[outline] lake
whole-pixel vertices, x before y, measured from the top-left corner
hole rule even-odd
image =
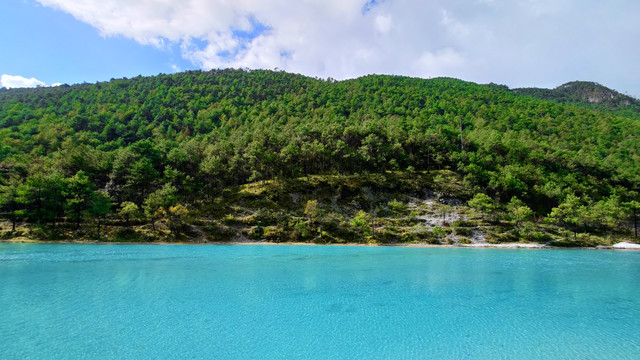
[[[197,246],[0,244],[0,356],[4,359],[91,359],[176,358],[229,359],[404,359],[432,358],[453,359],[578,359],[640,359],[640,252],[577,250],[534,250],[309,246]]]

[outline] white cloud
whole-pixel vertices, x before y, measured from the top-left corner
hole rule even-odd
[[[24,88],[43,87],[47,85],[45,83],[35,78],[26,78],[21,76],[17,76],[5,74],[0,76],[0,85],[8,89],[11,88]]]
[[[428,77],[445,66],[437,63],[437,57],[415,67],[416,59],[426,53],[437,54],[455,46],[431,41],[425,42],[424,37],[435,37],[445,29],[438,28],[437,15],[429,14],[431,7],[447,3],[441,0],[429,5],[410,1],[322,0],[295,1],[279,0],[193,0],[179,1],[121,0],[36,0],[42,4],[70,13],[78,19],[94,26],[105,36],[124,36],[145,44],[162,47],[169,42],[178,43],[184,57],[201,68],[238,67],[261,68],[276,68],[316,76],[340,78],[352,77],[370,73],[395,73]],[[405,16],[417,14],[427,16],[418,23],[404,23]],[[253,36],[240,36],[239,32],[248,33]],[[395,18],[404,20],[396,24]],[[433,70],[425,63],[433,65]]]
[[[424,77],[444,75],[475,81],[507,83],[512,86],[558,84],[569,80],[582,79],[615,85],[616,79],[621,83],[638,84],[637,65],[634,60],[640,55],[633,45],[640,34],[634,14],[640,13],[640,1],[622,0],[612,3],[590,0],[390,0],[382,1],[360,0],[185,0],[36,0],[41,4],[61,10],[96,28],[105,36],[125,36],[140,43],[161,47],[177,43],[184,58],[201,68],[245,67],[254,68],[277,68],[313,76],[344,78],[373,73],[399,74]]]
[[[448,10],[444,9],[441,12],[441,24],[444,25],[447,30],[455,36],[461,37],[465,37],[469,35],[471,31],[468,26],[460,22],[460,21],[453,17],[451,13]]]
[[[417,60],[415,64],[417,70],[424,69],[423,71],[431,73],[431,76],[448,76],[449,73],[457,67],[461,67],[465,64],[465,60],[463,56],[452,49],[447,48],[438,51],[434,53],[428,52],[423,53]]]
[[[381,15],[377,15],[376,18],[375,22],[377,30],[381,33],[386,33],[391,29],[392,25],[392,20],[390,16]]]

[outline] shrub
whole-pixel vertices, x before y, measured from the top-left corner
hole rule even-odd
[[[361,233],[363,237],[371,236],[373,231],[370,224],[371,222],[371,218],[364,210],[360,210],[351,221],[350,224],[355,230]]]
[[[469,238],[465,237],[458,237],[457,242],[460,244],[470,244],[471,242]]]
[[[552,241],[552,237],[540,231],[530,231],[522,234],[523,239],[527,241],[541,243],[546,243]]]
[[[446,236],[447,234],[447,232],[442,228],[437,226],[432,229],[432,232],[436,239],[440,240]]]
[[[406,204],[398,201],[394,199],[393,201],[387,203],[389,209],[393,214],[398,215],[405,215],[409,210],[409,206]]]
[[[311,235],[311,230],[307,223],[300,219],[294,225],[294,229],[299,233],[302,238],[307,238]]]
[[[472,234],[474,229],[462,227],[456,227],[454,228],[456,236],[457,235],[464,236],[468,236]]]

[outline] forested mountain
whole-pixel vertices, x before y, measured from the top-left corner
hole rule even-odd
[[[166,218],[183,227],[188,212],[190,222],[221,219],[235,206],[239,189],[251,183],[280,184],[340,177],[357,177],[376,192],[370,176],[399,176],[403,185],[393,189],[397,192],[411,193],[406,175],[416,180],[415,189],[446,189],[443,179],[456,185],[452,195],[464,202],[487,195],[486,206],[475,207],[488,213],[494,210],[509,212],[507,202],[531,209],[526,220],[547,218],[568,230],[625,234],[626,221],[635,215],[640,178],[640,114],[537,99],[529,95],[570,103],[577,99],[566,91],[584,83],[567,84],[549,93],[523,89],[513,92],[500,86],[480,85],[450,78],[426,79],[376,75],[338,82],[275,71],[251,70],[215,70],[112,80],[108,82],[33,89],[0,90],[0,201],[6,218],[49,229],[62,222],[68,226],[123,219],[125,225],[149,223],[155,229],[156,220]],[[348,219],[360,206],[338,210],[334,200],[333,211]],[[301,209],[292,209],[309,224],[319,222]],[[319,199],[320,214],[329,214],[331,206]],[[345,188],[347,182],[336,181],[332,186]],[[592,90],[579,91],[580,99]],[[381,206],[386,210],[399,204]]]
[[[513,89],[513,92],[524,95],[528,95],[546,100],[550,100],[562,103],[574,103],[591,104],[601,108],[611,109],[628,110],[640,113],[640,100],[634,98],[620,93],[595,82],[574,81],[562,85],[554,89],[534,88],[523,88]]]

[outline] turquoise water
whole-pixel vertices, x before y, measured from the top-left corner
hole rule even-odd
[[[145,358],[260,359],[412,359],[425,358],[458,359],[627,359],[640,359],[640,252],[536,250],[290,246],[121,246],[0,244],[0,358],[7,359],[122,359]]]

